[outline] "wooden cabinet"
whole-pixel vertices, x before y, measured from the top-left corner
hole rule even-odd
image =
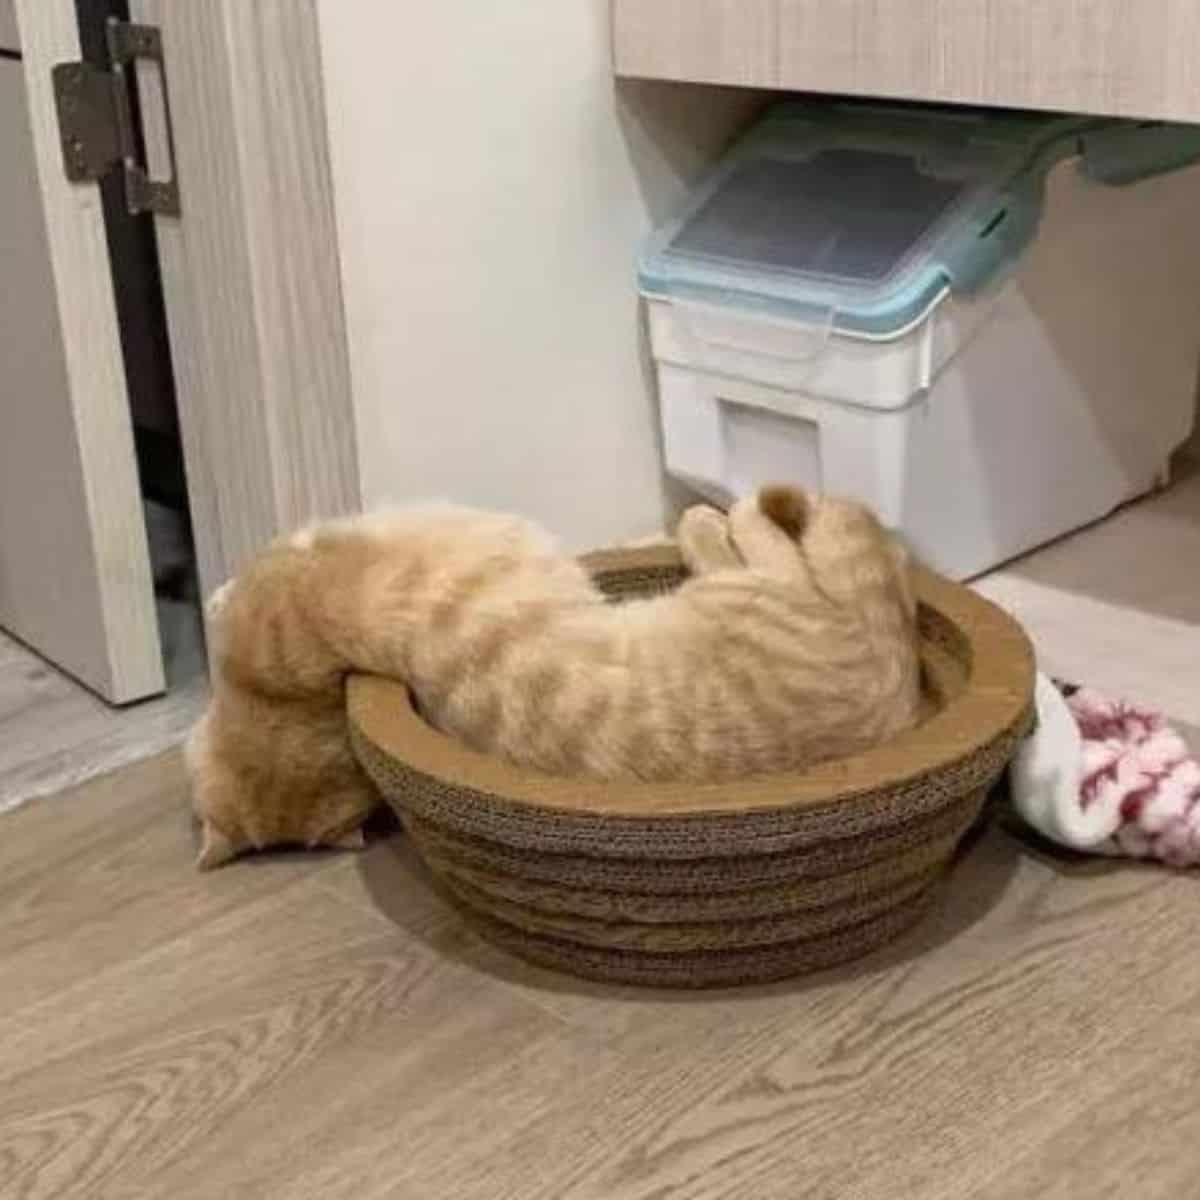
[[[1039,108],[1200,121],[1200,5],[1194,0],[955,0],[659,0],[614,0],[615,65],[618,74],[791,90]]]
[[[748,86],[774,87],[777,70],[777,0],[615,0],[614,48],[618,74],[638,77],[679,79]]]

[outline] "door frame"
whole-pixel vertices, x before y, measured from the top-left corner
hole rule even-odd
[[[162,33],[181,215],[155,217],[201,581],[207,595],[274,537],[317,517],[356,511],[361,505],[354,415],[326,122],[316,0],[130,0],[132,19],[159,26]],[[161,125],[155,132],[144,67],[139,68],[150,163],[168,153]]]

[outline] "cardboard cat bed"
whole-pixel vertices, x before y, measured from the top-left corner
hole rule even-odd
[[[349,712],[357,754],[446,891],[485,936],[530,961],[602,980],[686,988],[766,981],[851,960],[898,936],[923,915],[945,868],[1029,726],[1034,682],[1033,651],[1014,620],[967,589],[921,571],[917,577],[927,714],[917,728],[870,752],[798,772],[709,785],[618,783],[544,776],[470,750],[424,723],[414,710],[406,687],[396,682],[362,675],[349,681]],[[586,560],[601,587],[616,599],[676,586],[685,573],[673,547],[595,553]]]

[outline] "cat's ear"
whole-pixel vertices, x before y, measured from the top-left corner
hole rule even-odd
[[[365,849],[366,843],[364,830],[360,827],[342,834],[326,844],[332,848],[351,851],[360,851]]]
[[[238,848],[232,840],[210,821],[204,819],[202,829],[202,844],[195,863],[198,870],[207,871],[221,866],[238,856]]]
[[[759,511],[792,538],[799,539],[804,532],[809,512],[808,498],[802,490],[790,486],[770,485],[762,488],[758,494]]]

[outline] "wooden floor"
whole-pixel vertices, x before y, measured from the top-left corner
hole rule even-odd
[[[379,838],[365,854],[267,857],[201,876],[190,868],[195,840],[178,758],[169,754],[0,817],[0,1198],[375,1200],[1100,1200],[1105,1197],[1174,1200],[1200,1195],[1200,956],[1200,879],[1136,865],[1056,858],[994,826],[963,854],[931,919],[895,947],[854,966],[776,987],[685,997],[591,986],[527,968],[480,944],[435,895],[402,838]],[[1140,508],[1124,543],[1106,525],[1088,533],[1097,559],[1067,543],[988,582],[1029,611],[1049,660],[1133,680],[1188,707],[1178,668],[1200,639],[1200,556],[1173,553],[1200,529],[1200,486]],[[1154,538],[1164,552],[1132,576],[1129,555]]]
[[[263,858],[203,876],[190,869],[193,840],[179,764],[169,755],[8,815],[0,850],[0,1197],[64,1197],[565,1200],[700,1198],[707,1200],[1081,1197],[1194,1195],[1200,1164],[1200,961],[1195,956],[1196,880],[1149,869],[1052,860],[994,829],[958,863],[936,915],[897,947],[859,965],[784,986],[692,997],[585,986],[526,968],[479,945],[431,891],[402,838],[382,839],[363,855]]]
[[[168,686],[166,695],[123,708],[114,708],[24,646],[0,631],[0,813],[42,796],[49,795],[181,743],[207,701],[207,683],[198,613],[193,617],[188,605],[159,603],[159,619],[163,633]]]

